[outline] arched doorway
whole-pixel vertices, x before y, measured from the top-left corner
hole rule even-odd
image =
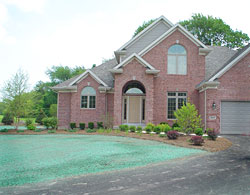
[[[146,92],[144,85],[138,81],[129,81],[129,82],[125,84],[122,91],[123,93],[123,106],[122,119],[123,123],[138,124],[144,123],[145,121],[145,110]]]

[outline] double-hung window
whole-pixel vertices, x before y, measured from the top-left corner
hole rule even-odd
[[[183,106],[183,104],[186,104],[187,98],[187,93],[185,92],[168,92],[167,101],[167,107],[168,105],[167,112],[167,118],[170,119],[175,119],[174,113],[175,111]]]
[[[96,92],[94,88],[90,87],[86,87],[82,90],[81,95],[81,108],[87,108],[92,109],[96,108]]]
[[[168,74],[172,74],[185,75],[187,74],[187,59],[186,50],[183,46],[176,44],[172,46],[168,49],[168,61],[167,68]]]

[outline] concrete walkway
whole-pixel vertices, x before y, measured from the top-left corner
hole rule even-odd
[[[119,194],[141,194],[145,195],[162,194],[235,194],[250,194],[250,136],[227,136],[233,143],[232,147],[225,151],[199,156],[170,161],[165,162],[157,165],[150,165],[146,167],[116,171],[70,178],[39,184],[27,185],[20,187],[16,187],[0,188],[0,194],[56,194],[83,194],[87,195],[98,194],[106,195]]]

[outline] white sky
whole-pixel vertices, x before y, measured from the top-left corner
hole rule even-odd
[[[250,27],[249,23],[250,13],[249,9],[250,5],[250,0],[244,0],[233,1],[225,0],[211,0],[207,1],[195,0],[181,0],[177,1],[169,0],[0,0],[0,77],[1,79],[0,86],[14,74],[20,67],[29,74],[29,81],[32,87],[38,80],[47,81],[48,79],[45,73],[46,69],[54,65],[66,65],[73,67],[76,65],[91,68],[93,64],[100,64],[104,58],[107,59],[112,57],[114,51],[116,50],[131,38],[137,27],[145,21],[164,15],[167,18],[174,24],[182,20],[190,19],[193,13],[201,13],[205,15],[210,15],[221,18],[234,29],[238,29],[250,35]]]

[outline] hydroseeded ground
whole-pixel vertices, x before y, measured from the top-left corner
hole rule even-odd
[[[16,185],[22,185],[28,183],[40,182],[65,177],[78,175],[133,167],[142,166],[152,163],[160,162],[190,155],[205,153],[205,151],[173,146],[158,142],[142,140],[131,138],[111,136],[91,135],[0,135],[0,187]]]

